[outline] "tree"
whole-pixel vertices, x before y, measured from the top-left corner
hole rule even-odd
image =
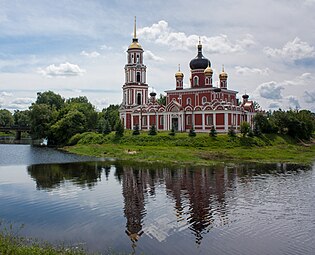
[[[49,105],[45,104],[33,104],[30,108],[30,116],[31,132],[31,136],[33,139],[37,139],[48,138],[49,141],[50,134],[50,130],[51,126],[57,119],[58,113],[56,109],[52,109]]]
[[[155,125],[153,124],[150,128],[148,135],[153,135],[151,136],[156,135],[157,135],[157,133]]]
[[[11,112],[5,109],[0,109],[0,126],[4,127],[8,126],[12,126],[14,122],[14,119]]]
[[[231,128],[228,129],[228,136],[232,137],[236,137],[235,127],[233,125],[229,127]]]
[[[261,113],[257,113],[254,117],[253,119],[254,123],[254,131],[255,135],[258,135],[260,132],[265,133],[272,133],[274,129],[272,126],[272,125],[267,116]],[[256,133],[255,131],[256,129]]]
[[[133,131],[132,135],[140,135],[139,126],[140,125],[136,124],[133,129]]]
[[[84,132],[86,127],[86,119],[83,113],[75,109],[70,111],[64,116],[64,117],[51,126],[50,144],[55,144],[57,145],[66,144],[69,139],[75,134]]]
[[[103,109],[101,113],[101,116],[103,116],[103,118],[109,122],[110,127],[111,127],[113,131],[114,129],[119,121],[120,121],[119,114],[119,105],[109,105],[108,107]]]
[[[189,131],[188,136],[193,137],[197,136],[196,135],[196,133],[193,126],[192,127]]]
[[[30,114],[29,110],[19,111],[20,110],[15,110],[13,115],[14,121],[14,125],[16,125],[22,127],[26,127],[30,126]]]
[[[209,136],[210,135],[212,137],[216,137],[217,136],[217,132],[214,126],[212,126],[210,132]]]
[[[176,132],[175,134],[175,129],[173,124],[172,127],[172,128],[169,134],[171,136],[175,136]]]
[[[111,132],[111,128],[108,120],[105,120],[104,128],[103,133],[106,134],[110,134]]]
[[[245,122],[242,122],[240,127],[240,131],[244,138],[249,132],[249,131],[251,128],[250,129],[250,124],[248,122],[244,121]]]
[[[115,132],[116,137],[122,137],[124,134],[124,127],[121,121],[119,120],[115,128],[116,130],[116,134]]]
[[[161,93],[159,99],[157,99],[157,102],[162,105],[166,106],[166,96],[162,94]]]
[[[35,103],[36,104],[45,104],[51,106],[49,107],[54,107],[58,110],[60,110],[64,105],[64,100],[60,95],[55,93],[51,91],[47,91],[42,93],[40,92],[37,93],[37,99]]]

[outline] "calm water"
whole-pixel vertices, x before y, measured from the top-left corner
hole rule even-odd
[[[113,162],[96,161],[58,152],[50,149],[18,145],[0,145],[0,217],[7,222],[13,222],[17,225],[25,224],[21,234],[58,243],[63,242],[82,246],[91,251],[97,251],[105,254],[109,247],[114,250],[137,254],[314,254],[315,246],[315,165],[308,167],[282,164],[225,166],[208,168],[163,168],[156,166],[128,166]]]

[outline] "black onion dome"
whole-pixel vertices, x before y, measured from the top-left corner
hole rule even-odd
[[[197,69],[206,69],[208,66],[208,64],[210,68],[211,67],[211,63],[208,59],[203,56],[202,51],[202,46],[200,43],[198,46],[198,53],[196,57],[190,61],[190,67],[192,70]]]

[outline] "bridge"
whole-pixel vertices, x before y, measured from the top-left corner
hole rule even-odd
[[[24,126],[10,126],[8,127],[0,127],[0,132],[6,132],[15,131],[16,133],[15,140],[21,140],[21,133],[24,132],[30,132],[30,127]]]

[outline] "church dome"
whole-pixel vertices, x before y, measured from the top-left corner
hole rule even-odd
[[[179,69],[178,70],[175,74],[175,77],[178,78],[183,78],[184,76],[184,75],[180,70],[180,66],[179,64]]]
[[[133,38],[133,41],[128,48],[129,49],[142,49],[142,46],[138,43],[138,39],[137,38]]]
[[[198,53],[196,57],[190,61],[190,67],[192,70],[199,69],[206,69],[208,66],[208,64],[210,68],[211,67],[211,63],[208,59],[203,56],[202,51],[202,46],[199,42],[198,49]]]
[[[211,67],[208,65],[208,66],[204,71],[205,76],[212,76],[213,75],[213,71]]]
[[[228,74],[224,71],[224,66],[222,66],[222,71],[219,76],[220,79],[227,79],[228,78]]]

